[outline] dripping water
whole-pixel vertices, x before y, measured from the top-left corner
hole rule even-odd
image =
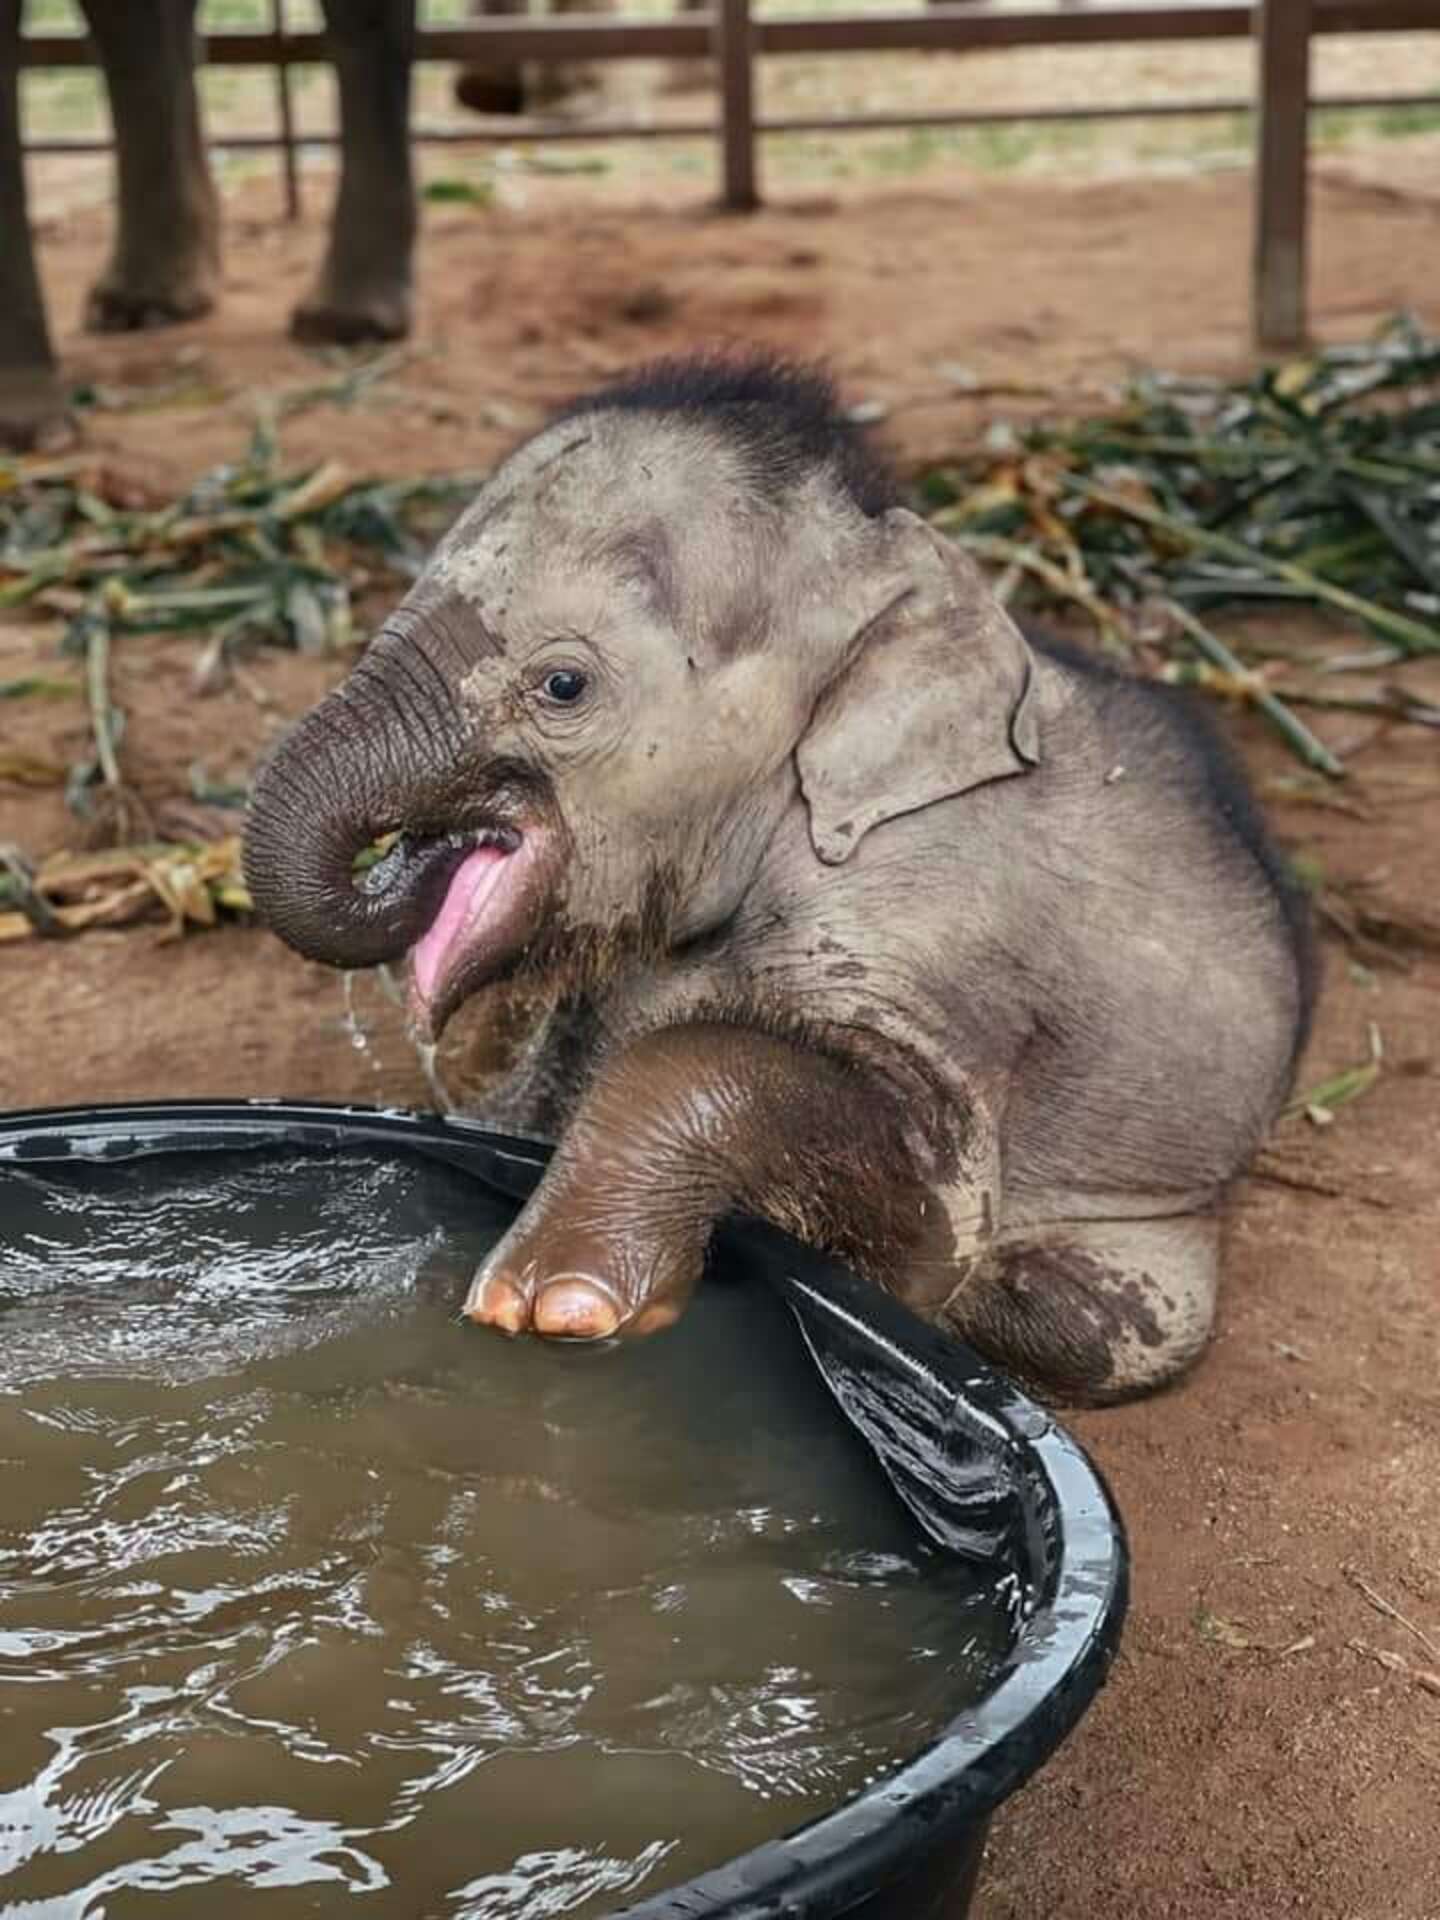
[[[372,1062],[378,1071],[379,1063],[370,1044],[370,1035],[360,1018],[355,1003],[355,972],[347,970],[342,975],[342,993],[344,1004],[343,1025],[352,1046],[358,1051],[371,1053]]]
[[[413,1042],[429,1089],[438,1111],[447,1114],[455,1111],[455,1106],[439,1070],[436,1043],[424,1043],[415,1038]]]
[[[341,977],[343,1007],[342,1026],[353,1049],[367,1056],[376,1074],[384,1072],[373,1019],[367,1019],[359,1006],[356,983],[362,976],[353,971],[344,971]],[[406,1018],[403,1023],[404,1037],[415,1053],[433,1104],[440,1113],[452,1113],[456,1106],[439,1067],[436,1043],[420,1040]],[[372,971],[386,1000],[403,1013],[406,1003],[404,988],[389,965],[384,963]]]

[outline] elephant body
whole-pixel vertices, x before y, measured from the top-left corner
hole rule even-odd
[[[455,78],[456,101],[474,111],[491,115],[516,115],[553,108],[559,102],[596,84],[597,68],[579,61],[560,64],[477,63],[464,67]],[[511,17],[541,10],[536,0],[472,0],[471,13],[476,18]],[[615,0],[549,0],[544,10],[559,16],[604,14],[615,11]],[[710,77],[707,61],[672,63],[671,80],[676,85],[704,85]],[[697,11],[708,5],[708,0],[680,0],[681,11]]]
[[[166,325],[196,317],[213,306],[219,276],[219,211],[204,148],[196,84],[195,0],[81,0],[85,19],[102,62],[112,113],[117,165],[117,225],[112,257],[87,300],[86,324],[99,331]],[[313,289],[292,316],[292,330],[301,339],[349,342],[400,337],[410,326],[411,261],[417,219],[409,142],[409,86],[415,27],[415,0],[325,0],[326,31],[340,98],[341,171],[326,254]],[[32,445],[64,422],[63,386],[53,354],[30,239],[19,132],[18,93],[22,0],[0,0],[0,333],[0,445]]]
[[[546,1180],[477,1278],[468,1310],[489,1325],[579,1338],[655,1328],[680,1312],[719,1217],[754,1213],[834,1252],[1055,1399],[1109,1400],[1162,1384],[1196,1358],[1214,1315],[1222,1199],[1287,1096],[1313,993],[1305,918],[1230,757],[1184,700],[1018,632],[963,554],[903,510],[818,381],[762,362],[654,369],[575,408],[498,470],[350,680],[284,742],[258,782],[246,852],[257,905],[297,947],[342,965],[411,953],[415,1017],[433,1033],[462,1001],[529,978],[558,1004],[505,1111],[508,1124],[548,1124],[559,1142]],[[348,883],[350,860],[375,833],[406,836],[363,893]]]

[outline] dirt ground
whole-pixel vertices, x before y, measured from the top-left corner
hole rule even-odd
[[[1372,1024],[1384,1039],[1385,1072],[1327,1128],[1286,1120],[1235,1209],[1219,1338],[1192,1380],[1150,1403],[1076,1419],[1127,1515],[1135,1556],[1134,1610],[1111,1686],[1063,1753],[997,1820],[979,1920],[1279,1920],[1440,1920],[1440,983],[1440,953],[1363,953],[1327,939],[1327,983],[1302,1085],[1364,1059]],[[421,257],[422,315],[414,356],[354,407],[313,406],[286,425],[285,448],[297,463],[326,455],[390,475],[481,466],[558,396],[653,351],[729,337],[831,356],[850,397],[888,408],[885,430],[906,462],[943,458],[999,412],[1093,402],[1139,366],[1228,371],[1244,361],[1248,232],[1245,176],[1218,173],[1182,180],[997,183],[955,173],[903,191],[848,188],[736,222],[660,196],[627,202],[613,184],[541,179],[521,207],[431,209]],[[336,977],[298,961],[262,932],[236,927],[160,945],[154,927],[0,948],[0,1106],[207,1093],[425,1101],[416,1061],[373,981],[358,988],[371,1043],[354,1046]],[[257,182],[230,204],[226,301],[217,317],[164,336],[93,341],[74,332],[82,287],[101,259],[104,216],[82,208],[46,223],[41,257],[68,366],[126,404],[87,416],[88,441],[160,489],[240,451],[256,393],[315,382],[315,362],[281,338],[282,319],[317,254],[318,229],[280,224],[270,187]],[[1434,733],[1322,712],[1314,723],[1352,769],[1338,804],[1319,805],[1288,757],[1247,717],[1234,722],[1285,845],[1320,862],[1329,883],[1433,924],[1440,899],[1440,758]],[[127,638],[117,657],[115,696],[129,714],[125,766],[158,813],[186,803],[188,767],[242,775],[273,728],[306,706],[336,667],[272,653],[253,662],[249,684],[201,701],[190,693],[193,640]],[[1350,152],[1317,191],[1313,315],[1322,336],[1353,337],[1402,304],[1440,323],[1434,151],[1428,167]],[[27,699],[0,704],[2,743],[69,760],[86,747],[81,704]],[[56,792],[0,786],[0,834],[38,855],[72,842],[75,829]],[[0,679],[54,663],[54,626],[0,620]],[[1298,619],[1266,633],[1298,647],[1332,640],[1334,631]],[[1406,685],[1440,699],[1440,673],[1406,667]]]

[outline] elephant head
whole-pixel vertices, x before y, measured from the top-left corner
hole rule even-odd
[[[769,365],[718,361],[659,367],[579,404],[508,458],[457,522],[347,681],[298,724],[258,778],[247,835],[246,870],[258,911],[300,952],[348,968],[411,955],[414,1011],[432,1033],[476,987],[524,967],[600,966],[626,947],[673,948],[721,925],[742,901],[788,806],[803,799],[817,860],[841,865],[880,823],[1029,765],[1037,756],[1028,649],[967,558],[898,506],[818,377]],[[380,835],[400,836],[380,863],[357,878],[356,857]]]

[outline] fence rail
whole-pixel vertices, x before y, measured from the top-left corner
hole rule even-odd
[[[748,36],[752,51],[761,55],[892,50],[957,50],[1249,37],[1261,8],[1249,4],[1087,6],[1067,10],[1004,10],[984,3],[933,5],[921,12],[765,15],[721,2],[713,11],[696,10],[673,20],[579,15],[477,20],[461,28],[422,27],[416,33],[416,58],[421,61],[545,60],[703,57],[712,51],[721,25]],[[1440,26],[1436,0],[1306,0],[1312,34],[1418,31]],[[218,65],[293,65],[327,61],[323,32],[259,30],[210,32],[204,39],[206,61]],[[93,66],[89,39],[82,34],[27,34],[21,49],[25,66]]]
[[[1253,290],[1254,330],[1260,344],[1290,344],[1304,335],[1308,116],[1310,109],[1440,104],[1435,93],[1309,97],[1309,45],[1314,34],[1406,32],[1440,28],[1440,0],[1255,0],[1255,4],[1070,5],[1062,9],[1003,10],[985,1],[927,6],[923,12],[751,15],[750,0],[717,0],[711,9],[660,20],[609,16],[478,19],[461,28],[421,27],[416,36],[416,60],[464,64],[716,58],[721,106],[719,121],[623,124],[608,121],[478,120],[473,127],[416,128],[415,140],[428,143],[718,138],[722,202],[737,212],[760,204],[756,144],[763,135],[1228,114],[1258,113]],[[1254,99],[1145,102],[910,113],[763,118],[754,111],[754,60],[760,56],[895,51],[951,51],[1245,38],[1255,35],[1260,57]],[[327,60],[324,33],[283,29],[283,7],[276,3],[273,28],[205,35],[202,55],[209,65],[269,66],[275,70],[280,131],[228,135],[216,143],[235,148],[281,148],[291,213],[298,208],[297,148],[335,144],[336,135],[298,131],[289,102],[288,69]],[[97,61],[84,35],[44,33],[24,37],[21,56],[25,68],[89,66]],[[108,140],[39,138],[25,143],[31,153],[67,154],[105,149]]]

